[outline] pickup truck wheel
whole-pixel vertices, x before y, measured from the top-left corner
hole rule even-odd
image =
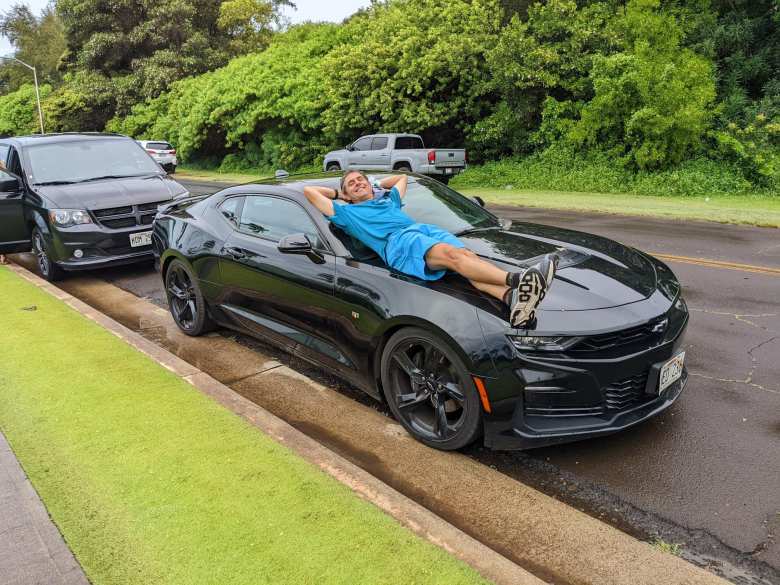
[[[411,173],[412,171],[411,167],[407,164],[403,164],[396,167],[395,170],[403,172]]]
[[[329,172],[336,172],[341,170],[340,164],[336,163],[329,163],[325,169]]]
[[[42,277],[49,282],[53,282],[64,278],[64,271],[52,261],[42,233],[38,228],[34,228],[32,235],[32,253],[36,256],[37,266]]]

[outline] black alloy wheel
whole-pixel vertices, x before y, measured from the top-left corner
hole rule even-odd
[[[42,277],[50,282],[57,281],[64,277],[64,271],[52,261],[52,260],[42,233],[38,228],[34,228],[32,235],[32,252],[36,257],[38,269]]]
[[[198,336],[213,328],[213,323],[208,313],[202,293],[192,272],[181,260],[173,260],[165,274],[165,288],[170,311],[177,326],[186,334],[192,336]]]
[[[439,337],[422,329],[408,328],[398,332],[391,337],[383,353],[381,367],[381,378],[386,399],[397,420],[418,440],[430,446],[444,450],[458,449],[471,443],[480,435],[482,428],[481,406],[479,397],[473,381],[462,361],[454,351]]]
[[[341,170],[340,164],[336,163],[329,163],[327,166],[326,170],[329,172],[336,172]]]

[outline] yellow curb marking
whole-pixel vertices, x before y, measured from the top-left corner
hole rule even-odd
[[[659,259],[672,262],[691,264],[708,267],[718,268],[771,275],[780,277],[780,268],[775,268],[728,262],[699,258],[672,255],[660,253],[652,253],[650,254]]]

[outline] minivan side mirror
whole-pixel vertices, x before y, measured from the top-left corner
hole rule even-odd
[[[8,193],[17,192],[20,187],[20,183],[19,179],[15,176],[0,170],[0,192],[4,193]]]
[[[472,198],[479,206],[484,208],[485,206],[485,201],[479,196],[473,196]]]

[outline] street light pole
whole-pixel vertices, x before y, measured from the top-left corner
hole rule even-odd
[[[35,67],[26,63],[15,57],[4,57],[0,56],[0,59],[16,61],[29,69],[33,72],[36,97],[39,119],[41,134],[45,134],[44,127],[42,109],[40,100],[40,96],[38,83],[37,76],[37,72]]]

